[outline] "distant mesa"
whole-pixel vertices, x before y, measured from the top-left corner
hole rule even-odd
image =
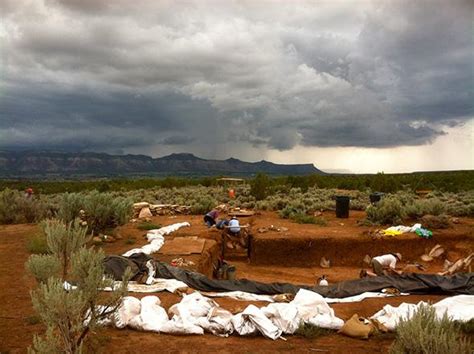
[[[111,155],[104,153],[82,152],[78,153],[49,151],[0,151],[0,178],[27,178],[100,177],[167,176],[171,175],[180,176],[214,176],[218,175],[239,176],[251,176],[261,172],[273,175],[294,175],[325,174],[312,164],[296,164],[290,165],[276,164],[263,160],[259,162],[246,162],[233,158],[222,160],[208,160],[200,158],[191,153],[175,153],[159,158],[154,158],[143,155]]]

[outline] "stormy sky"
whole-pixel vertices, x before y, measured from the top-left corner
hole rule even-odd
[[[191,152],[201,157],[224,159],[232,156],[250,161],[265,159],[283,163],[310,162],[325,170],[348,170],[353,172],[402,171],[474,168],[474,60],[473,25],[474,5],[473,1],[270,1],[34,0],[0,0],[0,149],[49,149],[73,151],[102,151],[112,153],[140,153],[158,157],[174,152]]]

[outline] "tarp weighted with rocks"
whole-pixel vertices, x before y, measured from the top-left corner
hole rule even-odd
[[[451,276],[442,276],[434,274],[428,274],[409,273],[401,275],[394,275],[371,277],[361,279],[345,281],[327,286],[317,286],[312,290],[320,294],[325,297],[338,298],[346,297],[360,294],[364,292],[379,291],[386,288],[397,288],[400,292],[404,292],[412,294],[439,294],[454,295],[463,294],[474,295],[474,273],[461,273]]]
[[[443,276],[431,274],[409,274],[372,277],[341,282],[327,286],[319,286],[313,287],[305,285],[297,285],[286,283],[263,283],[245,279],[233,280],[217,280],[211,279],[202,274],[173,266],[160,262],[155,262],[156,270],[156,278],[175,279],[182,281],[192,288],[201,291],[212,291],[216,292],[229,291],[242,291],[257,294],[266,294],[270,295],[288,293],[296,294],[301,289],[307,289],[318,293],[325,297],[336,298],[342,298],[356,295],[366,292],[375,292],[387,288],[396,288],[402,292],[414,294],[446,294],[450,295],[463,294],[474,295],[474,273],[461,273],[451,276]],[[152,257],[142,254],[135,254],[131,257],[115,256],[106,257],[104,264],[106,273],[114,276],[115,280],[121,280],[120,268],[125,271],[128,263],[132,269],[146,270],[145,263]]]

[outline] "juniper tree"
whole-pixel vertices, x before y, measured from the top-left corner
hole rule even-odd
[[[87,240],[86,229],[80,225],[79,220],[66,224],[56,220],[45,221],[43,228],[51,255],[32,255],[27,262],[26,267],[39,282],[39,287],[31,292],[33,306],[47,328],[44,336],[35,336],[29,352],[48,353],[78,353],[82,352],[83,343],[88,334],[102,324],[117,308],[126,292],[128,275],[125,276],[121,286],[106,294],[102,294],[100,289],[112,286],[112,280],[104,277],[103,261],[104,255],[103,251],[85,247]],[[65,289],[65,281],[75,285],[75,289]]]

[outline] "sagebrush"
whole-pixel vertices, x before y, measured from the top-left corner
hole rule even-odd
[[[398,324],[396,332],[396,338],[390,350],[391,354],[400,354],[404,353],[417,354],[444,354],[448,353],[467,354],[473,352],[469,339],[463,337],[461,332],[457,324],[449,319],[446,314],[442,318],[438,318],[436,314],[435,309],[430,306],[421,306],[411,319],[402,319]]]

